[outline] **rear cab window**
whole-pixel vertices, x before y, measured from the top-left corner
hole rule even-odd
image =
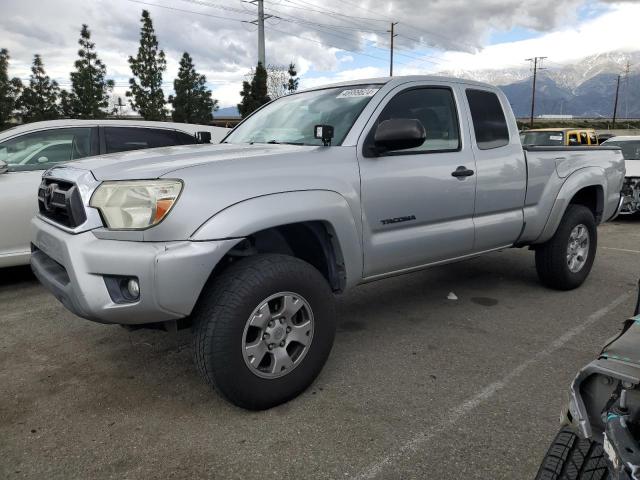
[[[471,115],[476,139],[476,143],[479,149],[486,150],[503,147],[509,144],[510,138],[508,125],[498,96],[493,92],[485,90],[475,89],[467,89],[466,94],[469,105]]]

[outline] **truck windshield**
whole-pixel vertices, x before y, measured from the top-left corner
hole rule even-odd
[[[625,160],[640,160],[640,140],[635,141],[606,141],[603,146],[617,146],[621,148],[623,156]]]
[[[564,133],[556,131],[531,131],[521,133],[521,141],[523,145],[546,146],[560,146],[564,145]]]
[[[314,138],[314,125],[330,125],[334,127],[333,146],[341,144],[357,118],[367,104],[378,91],[381,85],[357,85],[308,91],[282,97],[269,104],[251,116],[241,124],[225,139],[225,143],[282,143],[319,146],[323,144],[321,139]]]

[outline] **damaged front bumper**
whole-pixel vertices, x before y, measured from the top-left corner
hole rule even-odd
[[[640,402],[640,314],[633,318],[626,321],[620,334],[609,341],[602,351],[598,359],[590,363],[579,372],[571,385],[568,406],[562,413],[562,423],[573,427],[581,437],[593,440],[602,444],[607,455],[612,480],[640,480],[640,444],[636,438],[640,438],[631,421],[637,424]]]
[[[623,196],[623,200],[620,212],[620,214],[625,215],[636,214],[634,213],[640,212],[640,178],[636,177],[626,177],[623,186],[621,193]]]

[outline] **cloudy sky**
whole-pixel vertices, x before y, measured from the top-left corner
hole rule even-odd
[[[389,22],[398,22],[394,73],[399,75],[457,70],[496,69],[522,65],[528,56],[546,56],[557,65],[593,54],[616,50],[640,51],[640,1],[584,0],[265,0],[265,12],[273,16],[266,24],[266,63],[279,64],[297,63],[303,87],[348,79],[388,75]],[[198,70],[205,74],[222,108],[237,103],[242,80],[257,58],[257,30],[250,22],[256,17],[256,5],[242,0],[1,0],[0,47],[8,48],[11,56],[10,74],[26,79],[34,52],[41,54],[49,74],[65,88],[69,86],[69,74],[76,56],[78,35],[83,22],[89,25],[100,56],[108,68],[108,76],[116,81],[116,93],[124,93],[130,73],[126,58],[137,51],[141,11],[146,7],[151,13],[159,40],[168,57],[165,93],[169,95],[181,52],[189,51]]]

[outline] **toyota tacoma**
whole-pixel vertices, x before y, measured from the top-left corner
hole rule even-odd
[[[534,250],[538,276],[548,287],[565,290],[579,287],[588,276],[596,254],[597,225],[613,218],[619,211],[625,169],[619,147],[522,147],[516,122],[505,95],[495,87],[469,81],[439,77],[411,76],[347,82],[288,95],[267,104],[245,119],[218,145],[179,146],[106,155],[57,166],[45,172],[38,192],[39,212],[33,220],[31,267],[39,279],[71,312],[93,321],[134,326],[163,324],[173,329],[189,325],[193,331],[195,364],[207,382],[232,403],[248,409],[265,409],[288,400],[302,392],[320,372],[331,350],[336,327],[333,296],[361,284],[511,247],[528,247]]]

